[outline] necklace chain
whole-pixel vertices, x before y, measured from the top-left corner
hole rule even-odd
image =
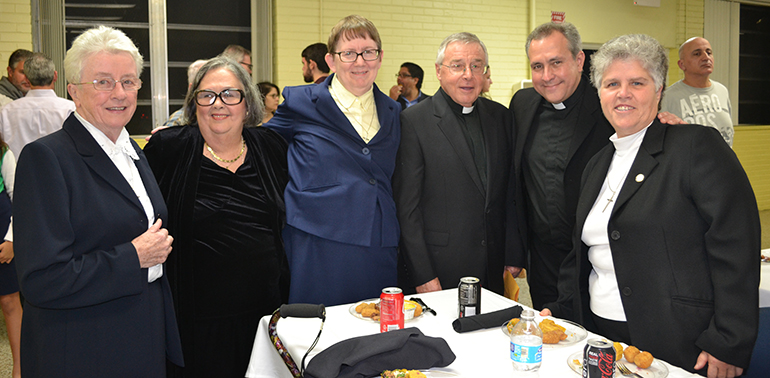
[[[367,127],[363,123],[363,113],[360,121],[355,117],[351,117],[358,123],[362,130],[365,135],[361,136],[367,144],[370,140],[369,134],[371,131],[373,122],[375,117],[376,112],[373,108],[372,112],[372,116]],[[350,107],[346,106],[340,100],[339,102],[348,113],[351,113]],[[330,88],[336,98],[339,100],[339,96],[334,88],[331,85]],[[355,99],[360,103],[361,103],[359,99]]]
[[[233,159],[229,160],[227,159],[223,159],[216,155],[216,154],[210,146],[205,142],[204,143],[205,146],[209,152],[215,159],[219,161],[227,164],[232,163],[236,161],[241,158],[245,151],[246,146],[245,145],[245,141],[242,137],[242,147],[240,152],[238,156]]]
[[[612,203],[617,192],[620,188],[620,183],[614,191],[611,187],[611,185],[609,179],[609,174],[606,179],[607,184],[607,188],[612,192],[611,197],[607,199],[607,203],[603,209],[602,212],[603,213],[606,211],[608,206]],[[622,184],[622,179],[621,182]]]

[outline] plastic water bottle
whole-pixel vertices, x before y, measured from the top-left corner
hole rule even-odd
[[[536,371],[540,368],[542,361],[542,333],[534,319],[534,311],[530,310],[524,310],[521,315],[521,319],[513,328],[510,335],[510,355],[512,362],[514,371]]]

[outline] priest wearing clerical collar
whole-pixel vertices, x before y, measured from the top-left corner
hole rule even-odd
[[[519,235],[507,229],[515,230],[515,223],[505,221],[506,194],[512,155],[512,133],[510,113],[501,104],[479,97],[488,65],[488,55],[485,45],[472,33],[457,33],[446,38],[440,46],[435,66],[441,87],[435,95],[403,111],[401,115],[402,133],[393,180],[394,192],[401,231],[400,253],[406,268],[400,276],[400,284],[408,290],[427,292],[457,287],[461,277],[472,276],[480,278],[482,286],[503,295],[503,275],[515,248],[521,243],[513,240],[506,249],[506,234]]]

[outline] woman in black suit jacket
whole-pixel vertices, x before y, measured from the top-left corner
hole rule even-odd
[[[65,121],[62,129],[27,145],[21,153],[17,170],[14,209],[17,270],[25,302],[21,339],[21,366],[24,377],[165,377],[167,360],[182,365],[182,353],[169,285],[162,264],[170,252],[172,239],[164,227],[168,214],[161,193],[141,149],[130,139],[124,127],[134,114],[140,82],[142,57],[130,39],[119,30],[102,26],[85,32],[75,40],[65,59],[69,93],[76,105],[76,111]]]
[[[612,143],[600,151],[586,166],[578,208],[573,250],[562,265],[559,283],[559,299],[540,314],[572,318],[589,328],[614,340],[631,344],[675,365],[713,377],[732,377],[739,374],[748,366],[757,333],[760,232],[757,204],[748,179],[737,158],[715,129],[696,125],[663,125],[656,118],[668,66],[666,52],[658,42],[646,35],[625,35],[607,42],[592,58],[592,81],[599,91],[603,112],[617,133],[610,138]]]

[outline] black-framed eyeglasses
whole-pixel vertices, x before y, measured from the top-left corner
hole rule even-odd
[[[380,54],[381,50],[377,49],[370,49],[359,53],[354,51],[331,52],[334,54],[338,55],[342,62],[351,63],[356,61],[359,55],[365,61],[373,61],[377,60]]]
[[[142,85],[142,81],[138,78],[134,77],[132,78],[125,78],[120,80],[116,80],[111,78],[105,78],[95,79],[91,82],[73,83],[75,85],[81,85],[92,84],[94,88],[98,91],[112,91],[116,87],[117,83],[121,83],[125,91],[138,91]]]
[[[451,64],[449,65],[441,64],[441,66],[447,67],[450,71],[457,74],[464,73],[468,69],[470,69],[471,73],[479,75],[486,74],[489,67],[488,65],[483,66],[478,64],[463,65],[457,64]]]
[[[402,73],[398,73],[394,75],[396,76],[394,77],[399,78],[412,78],[413,76],[409,74]]]
[[[241,89],[232,89],[225,89],[219,93],[209,90],[196,90],[194,93],[195,103],[200,106],[212,106],[218,97],[224,105],[238,105],[243,101],[244,93]]]
[[[245,66],[248,67],[248,70],[253,70],[253,65],[248,63],[243,62],[239,62],[240,64]]]

